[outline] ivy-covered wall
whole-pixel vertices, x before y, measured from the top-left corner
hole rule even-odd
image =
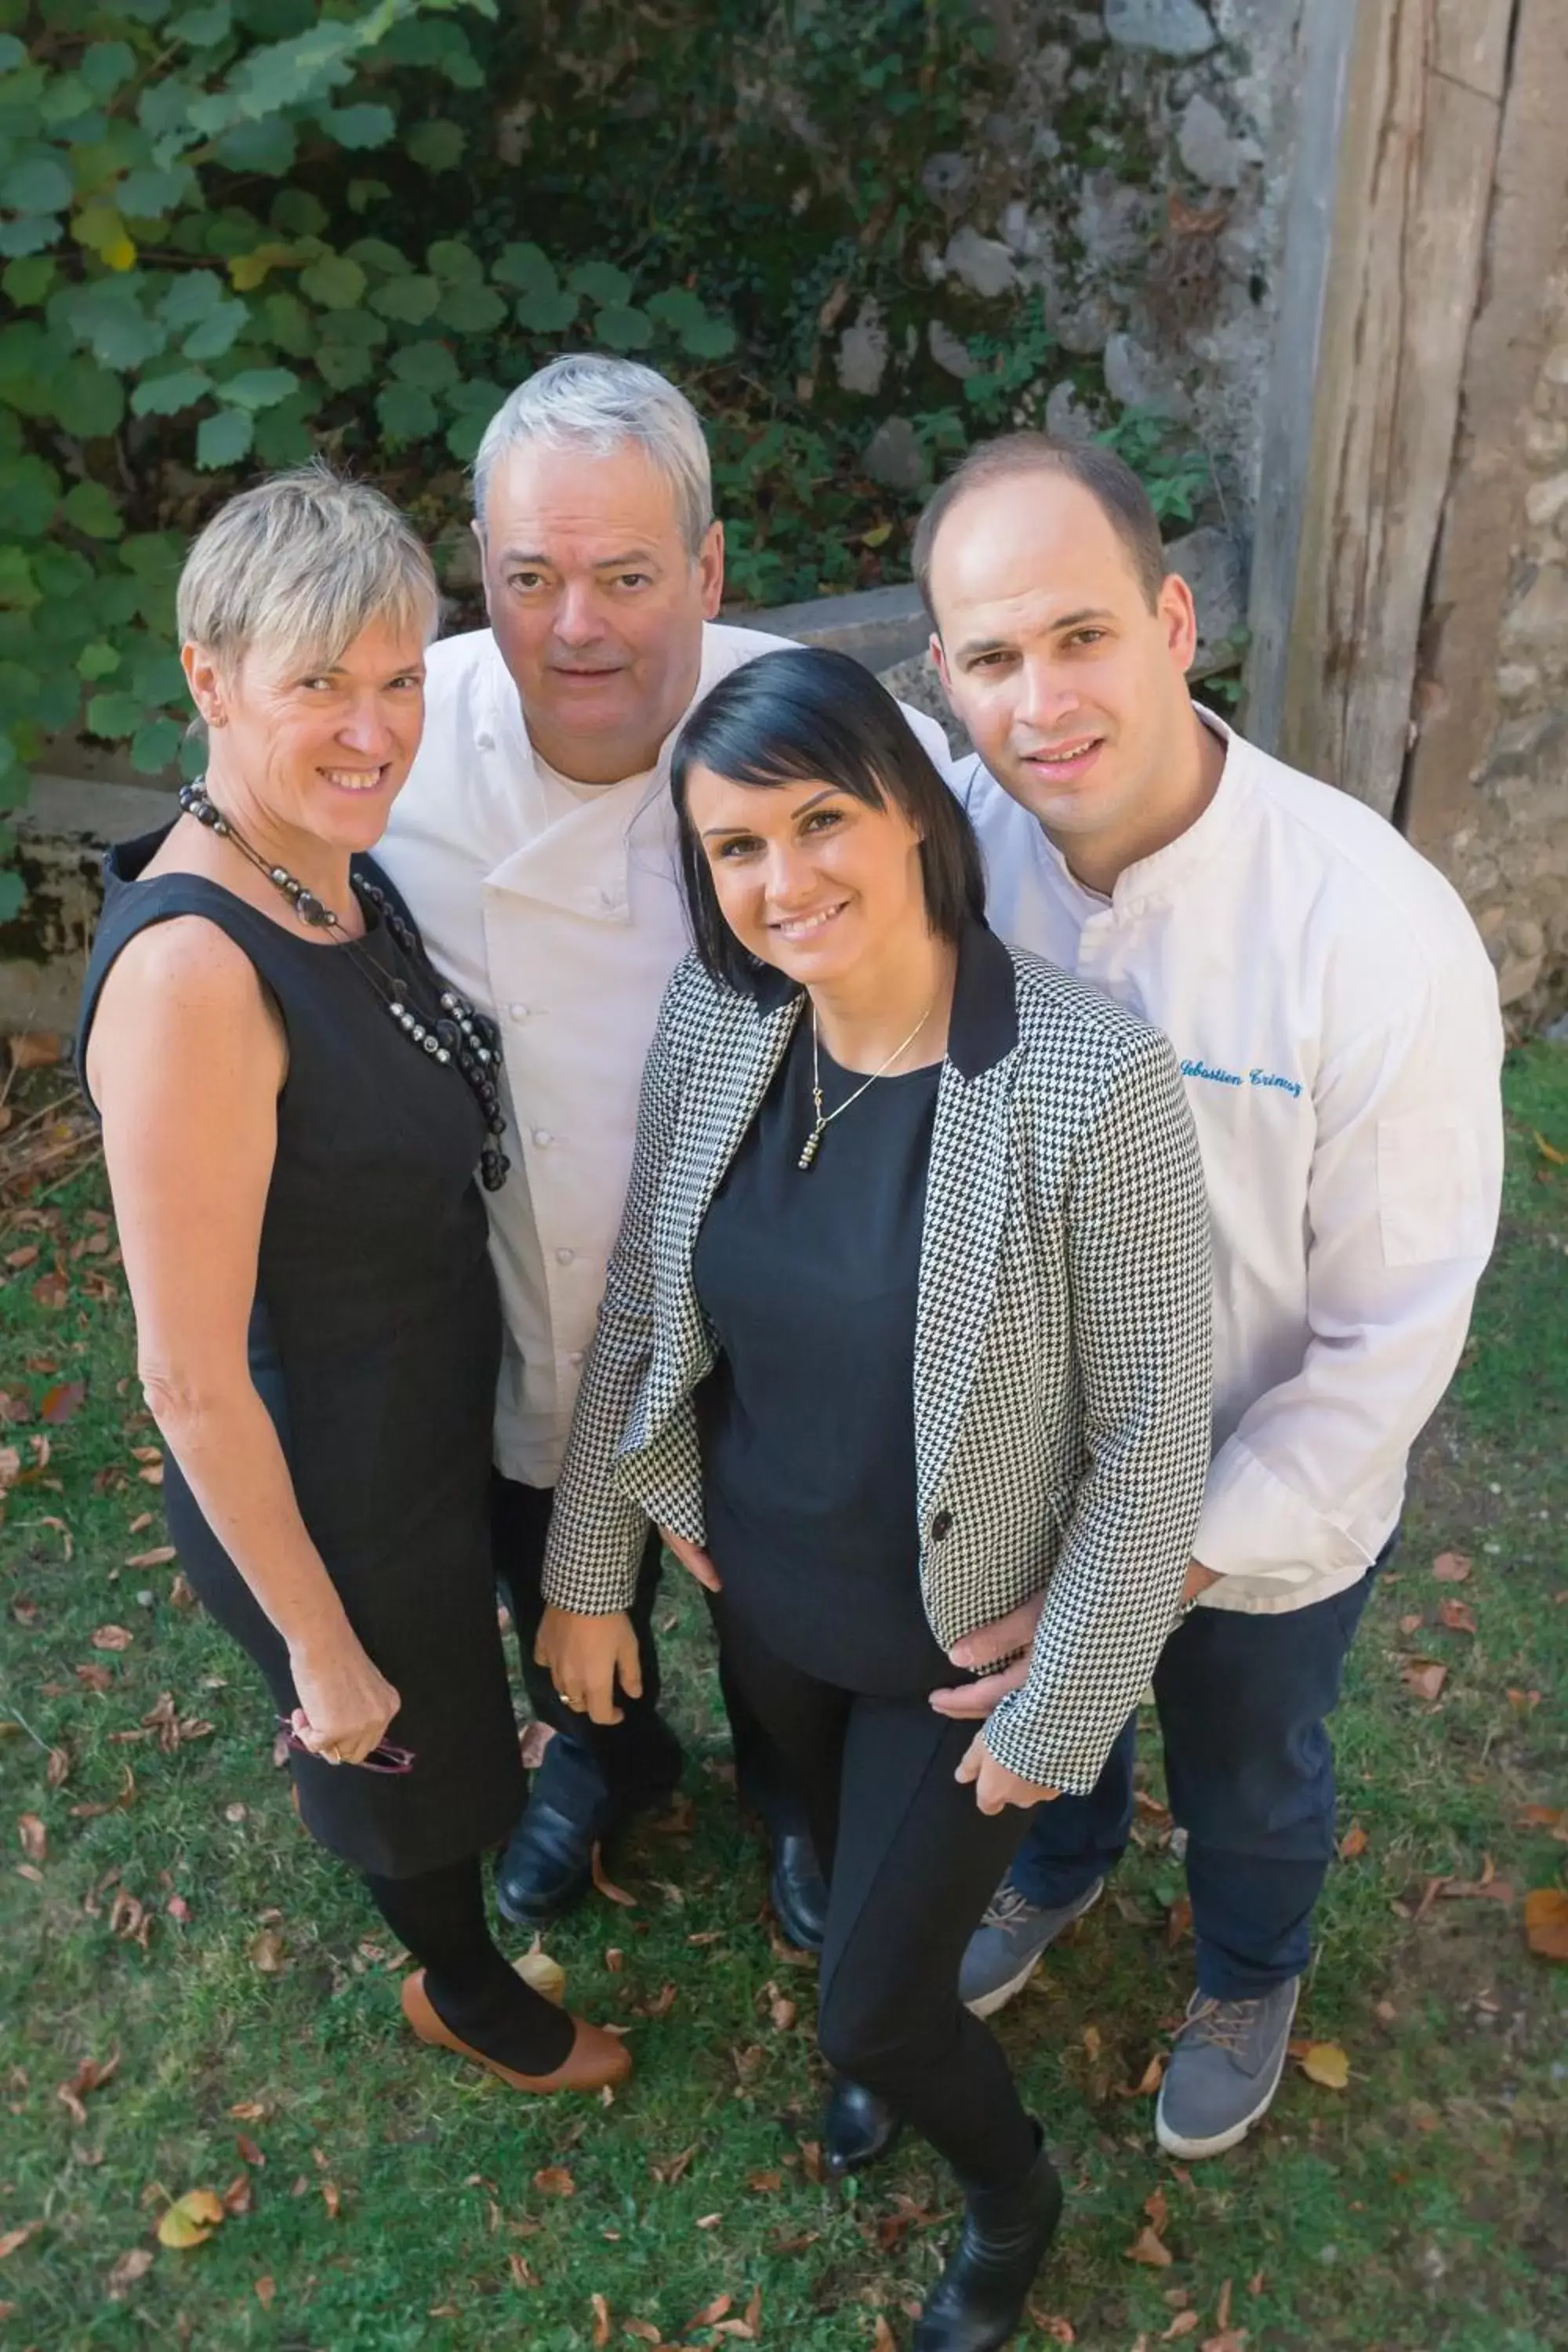
[[[904,578],[910,524],[931,476],[971,439],[1020,420],[1110,435],[1143,472],[1173,530],[1197,520],[1246,534],[1258,383],[1267,344],[1298,0],[668,0],[651,9],[611,0],[0,0],[0,816],[21,803],[29,769],[162,774],[181,752],[183,701],[172,640],[172,583],[192,529],[249,473],[325,449],[376,478],[408,508],[437,549],[459,624],[476,618],[465,471],[485,418],[510,385],[555,351],[588,343],[645,355],[685,383],[710,421],[736,602],[762,605]],[[0,919],[16,916],[30,871],[27,849],[0,877]],[[0,958],[47,951],[36,913],[0,940]]]

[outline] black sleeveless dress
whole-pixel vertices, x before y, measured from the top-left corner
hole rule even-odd
[[[304,1521],[366,1652],[403,1701],[386,1738],[415,1751],[413,1769],[397,1777],[292,1757],[301,1819],[319,1842],[363,1872],[407,1877],[474,1855],[509,1834],[526,1795],[497,1613],[488,1523],[492,1423],[502,1331],[483,1205],[473,1175],[486,1138],[479,1108],[458,1072],[413,1049],[355,958],[372,960],[395,981],[406,962],[383,923],[353,946],[312,944],[208,879],[176,874],[138,880],[168,829],[111,849],[105,860],[106,895],[78,1022],[81,1067],[103,979],[126,942],[148,925],[190,914],[210,919],[247,954],[276,1005],[288,1038],[288,1074],[278,1100],[278,1148],[264,1213],[249,1347],[251,1372],[279,1433]],[[209,1528],[172,1456],[163,1486],[171,1538],[197,1595],[261,1669],[279,1714],[297,1705],[284,1644]],[[402,905],[384,874],[365,858],[354,869]]]

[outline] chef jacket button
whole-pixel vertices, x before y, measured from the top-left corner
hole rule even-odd
[[[569,1353],[566,1359],[567,1363],[574,1368],[580,1367],[584,1360],[584,1351],[576,1350]]]
[[[512,1003],[507,1008],[510,1018],[521,1023],[529,1017],[531,1008],[527,1004],[521,1003]]]
[[[949,1510],[943,1509],[936,1514],[931,1524],[930,1534],[931,1541],[940,1543],[945,1540],[952,1528],[952,1516]]]
[[[552,1131],[542,1129],[537,1129],[532,1131],[532,1142],[541,1148],[547,1147],[554,1140]]]
[[[492,751],[495,747],[495,740],[492,734],[485,731],[475,735],[476,747],[482,751]]]
[[[575,1251],[568,1247],[556,1248],[554,1253],[557,1263],[564,1266],[574,1262],[576,1255]]]

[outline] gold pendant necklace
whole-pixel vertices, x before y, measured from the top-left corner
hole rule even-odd
[[[818,1024],[815,1004],[812,1012],[813,1079],[812,1091],[815,1123],[796,1162],[801,1171],[809,1170],[816,1160],[826,1128],[850,1108],[874,1085],[914,1042],[931,1016],[937,1000],[934,995],[914,1027],[887,1058],[847,1099],[829,1113],[825,1112],[820,1076]]]

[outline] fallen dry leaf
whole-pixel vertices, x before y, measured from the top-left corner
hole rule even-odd
[[[709,2231],[718,2227],[723,2217],[721,2210],[697,2219],[695,2225],[698,2230]]]
[[[264,2309],[269,2309],[276,2296],[276,2283],[269,2274],[263,2274],[254,2282],[254,2292]]]
[[[1555,1961],[1568,1961],[1568,1894],[1558,1888],[1537,1888],[1526,1895],[1523,1916],[1527,1945],[1537,1956]]]
[[[1116,2095],[1127,2099],[1151,2095],[1159,2089],[1164,2068],[1163,2056],[1157,2053],[1150,2058],[1142,2074],[1137,2083],[1125,2086],[1116,2085]]]
[[[892,2330],[885,2316],[879,2314],[876,2317],[872,2343],[874,2352],[897,2352],[897,2341]]]
[[[117,2258],[107,2275],[106,2289],[109,2299],[116,2301],[123,2299],[130,2288],[142,2278],[156,2260],[153,2252],[150,2247],[140,2246],[129,2250]]]
[[[123,1564],[127,1569],[144,1570],[165,1565],[176,1558],[175,1547],[170,1545],[163,1545],[127,1557]]]
[[[591,1865],[593,1884],[601,1895],[614,1903],[628,1907],[637,1907],[637,1898],[609,1880],[603,1866],[600,1845],[595,1842],[592,1849]]]
[[[559,2004],[563,1995],[566,1982],[566,1971],[556,1959],[543,1950],[540,1937],[536,1933],[532,1945],[512,1963],[515,1973],[545,1999]]]
[[[1521,1808],[1518,1818],[1521,1826],[1537,1827],[1554,1832],[1568,1825],[1568,1809],[1558,1809],[1538,1804],[1531,1804]]]
[[[1416,1696],[1429,1703],[1435,1702],[1440,1695],[1447,1676],[1447,1668],[1437,1662],[1415,1660],[1409,1663],[1403,1670],[1402,1679]]]
[[[508,2264],[513,2285],[519,2288],[535,2288],[539,2284],[538,2278],[526,2259],[520,2252],[512,2252],[508,2254]]]
[[[1409,1636],[1421,1628],[1425,1621],[1420,1611],[1405,1614],[1398,1621],[1399,1631],[1403,1635]]]
[[[1551,1164],[1558,1166],[1568,1166],[1568,1153],[1555,1147],[1538,1130],[1532,1130],[1533,1139],[1541,1153]],[[16,1046],[22,1040],[13,1040],[13,1052]]]
[[[1071,2322],[1062,2315],[1042,2314],[1031,2305],[1028,2315],[1031,2322],[1049,2342],[1070,2347],[1077,2342],[1076,2332]]]
[[[336,2184],[330,2179],[323,2179],[320,2185],[324,2206],[329,2219],[334,2221],[339,2217],[342,2203],[341,2193]]]
[[[530,1721],[520,1733],[520,1754],[524,1769],[537,1769],[551,1739],[555,1736],[553,1727],[538,1721]]]
[[[1341,1859],[1345,1860],[1354,1859],[1366,1851],[1370,1842],[1368,1833],[1359,1822],[1353,1822],[1340,1843],[1338,1851]]]
[[[1174,2259],[1152,2227],[1145,2227],[1125,2252],[1125,2258],[1152,2267],[1169,2267]]]
[[[52,1790],[62,1786],[69,1775],[71,1761],[69,1751],[64,1745],[57,1745],[49,1749],[46,1769],[46,1786]]]
[[[231,2217],[248,2212],[252,2203],[252,2186],[247,2173],[235,2178],[222,2194],[221,2200],[226,2214]]]
[[[253,1937],[247,1948],[251,1964],[261,1973],[270,1975],[279,1973],[284,1966],[287,1948],[281,1938],[273,1928],[264,1928]]]
[[[57,1426],[68,1424],[75,1416],[85,1399],[86,1388],[84,1381],[75,1381],[54,1383],[46,1391],[38,1407],[37,1418],[44,1423]]]
[[[43,2220],[38,2219],[0,2235],[0,2261],[4,2261],[22,2247],[45,2226]]]
[[[1156,2233],[1163,2233],[1167,2225],[1169,2217],[1168,2202],[1163,2187],[1157,2186],[1144,2202],[1143,2210],[1146,2219]]]
[[[1469,1557],[1455,1551],[1445,1551],[1435,1558],[1432,1566],[1432,1574],[1437,1581],[1457,1583],[1468,1580],[1471,1574],[1473,1563]]]
[[[184,2251],[205,2242],[225,2218],[225,2209],[219,2197],[211,2189],[192,2190],[172,2203],[157,2223],[158,2241],[166,2247]]]
[[[787,1998],[780,1996],[773,1999],[770,2004],[769,2014],[773,2030],[782,2032],[790,2030],[795,2023],[798,2012],[796,2002]]]
[[[1195,2311],[1190,2309],[1178,2312],[1159,2340],[1164,2342],[1175,2340],[1194,2331],[1201,2324],[1200,2315]]]
[[[1168,1948],[1173,1948],[1191,1930],[1193,1916],[1191,1899],[1184,1894],[1171,1906],[1166,1916],[1165,1928],[1165,1941]]]
[[[1478,1624],[1473,1612],[1467,1602],[1456,1597],[1447,1597],[1439,1604],[1437,1613],[1439,1621],[1446,1629],[1475,1635],[1478,1632]]]
[[[612,2331],[609,2305],[603,2293],[595,2293],[591,2297],[591,2306],[594,2315],[594,2327],[591,2340],[597,2352],[603,2352],[603,2348],[609,2344]]]
[[[757,2170],[749,2175],[747,2184],[753,2192],[761,2194],[774,2193],[783,2187],[783,2173],[775,2170]]]
[[[575,2183],[572,2172],[563,2166],[542,2168],[533,2175],[532,2186],[542,2194],[568,2198],[575,2194]]]
[[[195,1594],[183,1571],[177,1571],[172,1580],[168,1596],[171,1606],[180,1610],[195,1605]]]
[[[112,1653],[121,1653],[132,1647],[134,1637],[130,1630],[116,1624],[106,1624],[96,1629],[90,1637],[90,1644],[94,1649]]]
[[[18,1817],[17,1828],[20,1843],[27,1859],[35,1863],[41,1863],[47,1858],[47,1836],[46,1826],[40,1817],[31,1813],[25,1813]]]
[[[1333,2042],[1308,2042],[1300,2051],[1299,2062],[1304,2074],[1320,2085],[1342,2092],[1348,2086],[1350,2071],[1348,2058],[1342,2048]]]
[[[709,2326],[724,2318],[733,2306],[733,2297],[728,2293],[720,2293],[690,2317],[682,2332],[689,2333],[700,2326]]]
[[[64,1041],[59,1034],[38,1030],[31,1030],[12,1034],[8,1039],[11,1061],[14,1068],[20,1071],[50,1067],[58,1064],[64,1056]]]
[[[236,2147],[244,2162],[255,2168],[264,2168],[267,2161],[265,2154],[255,2141],[246,2134],[237,2135]]]

